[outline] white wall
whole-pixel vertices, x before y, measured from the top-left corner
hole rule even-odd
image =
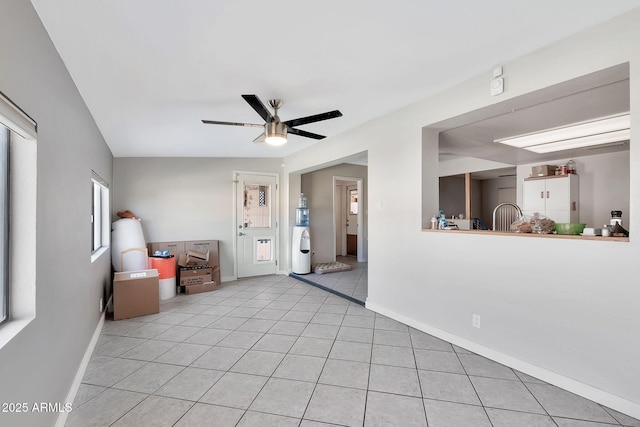
[[[308,205],[310,209],[310,229],[313,255],[311,260],[312,264],[335,261],[335,243],[334,220],[334,182],[333,177],[350,177],[363,180],[363,206],[366,206],[367,198],[367,167],[363,166],[347,164],[341,164],[302,175],[302,191],[308,198]],[[363,258],[367,260],[367,217],[366,209],[363,216],[364,222],[363,227],[364,233],[363,240]]]
[[[114,195],[113,212],[129,209],[140,218],[147,242],[194,240],[220,240],[221,281],[231,280],[235,277],[233,251],[235,235],[233,228],[234,205],[233,200],[233,171],[281,173],[282,159],[222,158],[115,158],[114,163]]]
[[[112,183],[112,156],[65,67],[58,55],[30,2],[21,0],[4,0],[0,17],[0,90],[34,119],[38,124],[37,161],[36,268],[36,318],[0,350],[0,402],[56,402],[65,403],[76,373],[89,343],[100,321],[99,299],[109,293],[111,268],[108,251],[91,264],[90,256],[91,170],[95,171],[108,182]],[[0,413],[0,424],[25,427],[54,425],[59,413],[32,413]],[[22,279],[20,270],[11,273],[17,281]],[[0,335],[7,329],[1,327]]]
[[[634,238],[633,230],[640,230],[640,151],[632,142],[630,156],[630,205],[627,220],[633,235],[628,243],[573,240],[533,239],[504,236],[421,231],[422,211],[437,212],[438,143],[437,132],[422,127],[501,101],[628,61],[631,65],[631,88],[640,87],[640,50],[636,48],[640,35],[640,9],[526,56],[504,64],[506,89],[502,96],[491,97],[489,93],[490,71],[414,105],[322,142],[286,158],[286,170],[292,173],[362,151],[368,151],[369,209],[369,307],[524,371],[640,418],[640,372],[637,368],[640,352],[638,336],[640,289],[636,283],[639,273],[640,239]],[[640,90],[631,92],[632,138],[640,127]],[[472,328],[471,314],[482,315],[482,329]],[[459,259],[465,260],[465,268],[460,268]],[[602,267],[612,260],[611,269]]]

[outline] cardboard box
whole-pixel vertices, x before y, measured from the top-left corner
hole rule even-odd
[[[168,250],[170,254],[175,256],[176,258],[180,255],[186,253],[185,246],[185,241],[178,241],[174,242],[160,242],[148,243],[148,251],[151,256],[157,251]]]
[[[209,251],[203,253],[192,250],[188,250],[186,254],[181,254],[178,259],[178,265],[182,267],[197,266],[209,266]]]
[[[179,272],[178,282],[180,286],[196,285],[212,281],[212,268],[207,266],[195,266],[191,267],[180,267],[178,272]]]
[[[151,256],[155,251],[166,250],[176,257],[176,262],[178,270],[176,274],[178,279],[180,275],[179,268],[196,266],[213,268],[212,273],[211,280],[219,284],[220,282],[219,255],[219,240],[197,240],[195,241],[157,242],[147,244]],[[180,287],[184,290],[183,286]]]
[[[217,289],[217,285],[215,281],[209,281],[211,282],[200,283],[202,284],[191,285],[185,286],[185,293],[187,294],[191,294],[204,292],[213,291]]]
[[[556,166],[552,165],[539,165],[537,166],[533,166],[532,169],[532,176],[536,177],[541,176],[548,176],[555,175],[555,172]]]
[[[124,319],[152,314],[159,313],[159,280],[157,270],[147,270],[120,272],[115,272],[113,283],[113,296],[114,320]]]
[[[185,253],[191,250],[196,252],[203,253],[209,252],[217,254],[218,250],[219,240],[201,240],[197,241],[185,241]]]

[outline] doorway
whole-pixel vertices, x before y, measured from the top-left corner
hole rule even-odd
[[[365,262],[363,251],[363,199],[362,195],[363,187],[361,178],[334,176],[334,221],[335,253],[336,257],[341,256],[352,256],[356,258],[358,262]]]
[[[246,172],[234,172],[235,198],[235,210],[233,230],[235,237],[235,259],[237,278],[276,274],[277,270],[278,236],[277,230],[278,206],[278,174],[265,174]]]

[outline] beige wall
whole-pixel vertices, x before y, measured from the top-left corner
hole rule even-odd
[[[194,240],[220,240],[221,281],[225,281],[235,279],[234,262],[234,245],[235,233],[233,229],[234,206],[233,201],[234,181],[233,171],[276,173],[281,171],[282,159],[223,158],[115,158],[114,163],[114,195],[113,212],[129,209],[142,219],[142,226],[147,242]]]

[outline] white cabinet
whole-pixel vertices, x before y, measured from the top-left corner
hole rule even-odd
[[[578,183],[578,176],[574,174],[567,175],[551,176],[542,178],[528,178],[524,180],[523,189],[523,210],[525,214],[532,215],[537,212],[553,220],[557,223],[579,222],[578,199],[579,190]]]

